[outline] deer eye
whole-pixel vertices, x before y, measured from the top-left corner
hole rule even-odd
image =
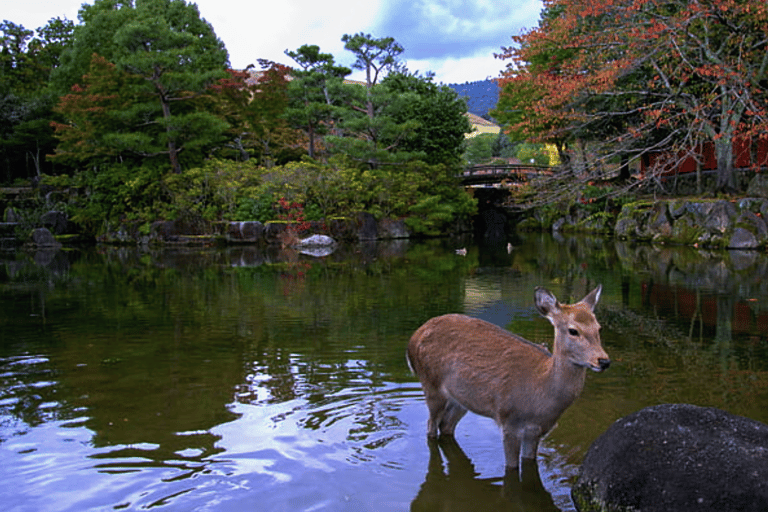
[[[578,336],[579,334],[578,330],[577,330],[573,328],[569,328],[568,331],[569,335],[574,336]]]

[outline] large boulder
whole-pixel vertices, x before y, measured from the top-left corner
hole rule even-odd
[[[746,418],[732,415],[722,410],[683,404],[666,404],[643,409],[616,421],[589,449],[571,494],[579,511],[688,512],[724,511],[761,512],[768,510],[768,425]]]
[[[227,223],[225,237],[228,242],[239,243],[250,243],[259,242],[263,240],[265,229],[264,225],[258,221],[243,221],[239,222],[231,222]]]
[[[748,186],[747,191],[747,195],[752,196],[768,198],[768,175],[762,173],[758,173],[753,177]]]
[[[42,215],[40,221],[43,227],[47,228],[53,235],[61,235],[68,232],[68,218],[65,212],[58,211],[48,211]]]
[[[296,244],[296,248],[302,253],[317,257],[324,257],[332,254],[337,244],[334,239],[326,235],[315,234],[300,240]]]
[[[395,239],[410,238],[410,232],[406,225],[404,220],[400,219],[397,220],[386,218],[380,221],[377,227],[379,238],[384,239]]]
[[[29,244],[39,248],[48,249],[59,249],[62,245],[47,228],[38,228],[33,230],[30,236]]]
[[[3,222],[8,223],[18,223],[23,222],[22,217],[18,214],[14,208],[9,207],[5,210],[3,218]]]
[[[367,212],[359,212],[357,218],[358,239],[362,241],[371,240],[378,240],[378,227],[376,219],[373,215]]]

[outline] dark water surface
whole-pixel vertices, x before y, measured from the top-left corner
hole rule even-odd
[[[460,510],[573,510],[569,490],[588,447],[615,420],[648,405],[677,401],[712,406],[768,423],[768,258],[760,252],[707,253],[685,249],[653,249],[594,239],[559,239],[537,235],[515,240],[514,250],[456,241],[386,244],[346,247],[325,258],[244,248],[149,252],[132,249],[86,249],[46,254],[0,253],[0,502],[4,511],[177,510],[341,511]],[[533,288],[545,284],[563,301],[578,300],[599,282],[605,288],[596,314],[603,327],[603,345],[615,363],[605,373],[588,375],[583,395],[562,417],[557,428],[541,443],[537,471],[525,471],[531,478],[504,480],[501,437],[493,421],[470,414],[458,425],[457,444],[426,442],[426,411],[420,388],[405,364],[404,351],[411,333],[429,317],[456,311],[486,319],[538,342],[551,342],[552,326],[534,312]],[[466,243],[466,258],[454,253]]]

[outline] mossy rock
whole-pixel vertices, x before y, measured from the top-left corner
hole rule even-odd
[[[751,196],[768,198],[768,175],[761,173],[757,173],[752,179],[749,184],[747,188],[747,194]]]
[[[613,232],[615,224],[615,220],[614,216],[606,212],[599,212],[589,216],[574,226],[575,231],[599,234],[609,234]]]
[[[707,232],[702,226],[689,216],[683,216],[676,221],[672,227],[670,239],[676,243],[692,245],[695,244],[709,241],[709,236],[703,236],[707,234]]]
[[[537,231],[541,230],[543,226],[540,221],[533,217],[529,217],[519,222],[516,226],[518,230],[523,231]]]
[[[731,510],[755,512],[768,510],[768,460],[765,456],[765,447],[768,440],[768,425],[716,409],[684,404],[665,404],[646,408],[618,420],[592,444],[584,460],[571,493],[577,509],[583,511],[708,512]]]

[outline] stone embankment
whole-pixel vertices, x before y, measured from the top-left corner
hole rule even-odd
[[[765,247],[768,242],[768,226],[765,220],[768,215],[768,199],[758,198],[746,198],[738,200],[697,201],[693,202],[681,200],[661,201],[650,203],[637,203],[625,205],[618,217],[614,229],[614,235],[618,238],[719,248],[740,249],[754,249]]]
[[[326,221],[310,222],[303,225],[282,221],[277,221],[262,223],[258,221],[240,221],[192,224],[178,221],[157,221],[151,225],[148,232],[143,232],[137,227],[125,225],[101,235],[97,240],[102,243],[152,245],[208,245],[213,244],[232,245],[243,244],[288,245],[295,246],[307,244],[307,239],[314,235],[323,235],[337,241],[360,241],[384,239],[408,238],[410,233],[404,222],[387,219],[378,221],[369,213],[360,213],[354,218],[339,218]]]
[[[608,200],[604,210],[595,213],[588,204],[574,204],[550,205],[534,210],[531,216],[519,222],[517,228],[521,230],[550,230],[554,232],[576,232],[613,236],[621,240],[685,245],[717,249],[760,249],[768,247],[768,175],[759,173],[750,178],[744,197],[733,199],[672,198],[668,199],[639,200],[618,206],[616,202]]]
[[[401,239],[410,237],[411,233],[403,220],[382,219],[377,221],[373,215],[360,212],[355,218],[341,218],[301,224],[279,221],[262,223],[257,221],[209,222],[192,223],[180,221],[158,221],[148,225],[125,223],[98,236],[95,242],[119,245],[168,246],[236,245],[243,244],[302,247],[304,251],[322,252],[338,242]],[[9,209],[5,212],[6,222],[0,223],[0,231],[4,249],[14,249],[22,243],[30,247],[50,248],[77,241],[84,241],[77,233],[77,227],[71,224],[64,213],[52,211],[42,215],[37,227],[23,240],[16,239],[19,226],[13,210]]]
[[[675,199],[635,202],[623,205],[618,214],[602,212],[586,216],[579,211],[546,217],[539,213],[519,223],[518,229],[550,229],[554,232],[577,232],[610,235],[622,240],[687,245],[720,249],[756,249],[768,247],[768,199],[757,197],[732,200],[697,200]]]

